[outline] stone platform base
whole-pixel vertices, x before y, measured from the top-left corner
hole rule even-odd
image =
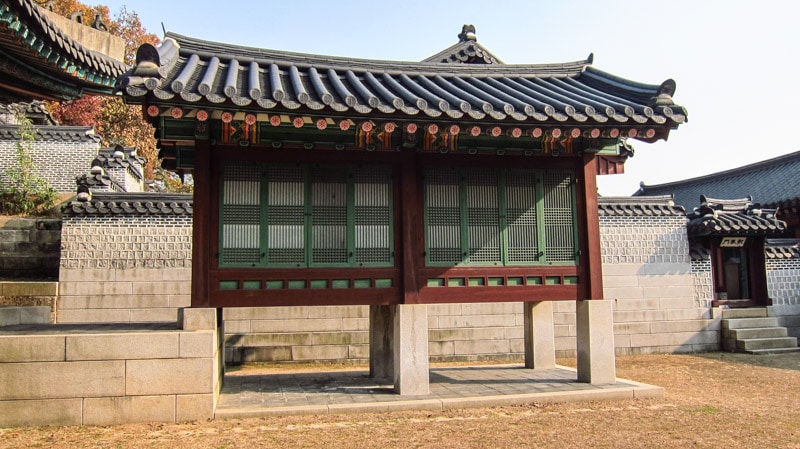
[[[186,309],[178,323],[124,323],[56,325],[22,325],[0,328],[0,427],[39,425],[103,425],[155,421],[175,422],[209,419],[213,417],[223,373],[220,315],[215,309]]]

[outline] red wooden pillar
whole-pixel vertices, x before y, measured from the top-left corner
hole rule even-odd
[[[419,201],[416,156],[415,151],[404,151],[401,157],[400,169],[401,209],[402,262],[403,290],[403,304],[416,304],[420,303],[418,275],[420,243],[421,229],[417,229],[418,218],[423,212]]]
[[[771,305],[771,299],[769,298],[766,274],[765,237],[760,236],[756,237],[747,237],[750,241],[747,253],[749,257],[749,267],[748,265],[750,284],[750,298],[755,301],[755,305]]]
[[[211,153],[209,140],[195,140],[195,157],[193,207],[192,272],[191,307],[209,307],[210,303],[208,282],[210,251],[209,244],[210,238],[211,196],[211,172],[210,161]]]
[[[581,247],[581,257],[586,270],[582,282],[588,284],[586,290],[586,299],[603,299],[602,265],[599,220],[596,177],[597,171],[597,160],[593,154],[584,154],[583,159],[582,188],[578,186],[579,195],[583,197],[584,201],[582,213],[585,232]]]
[[[724,271],[724,263],[722,251],[720,244],[720,239],[715,237],[710,240],[710,246],[712,262],[712,272],[714,284],[713,300],[719,299],[719,292],[727,292],[727,288]]]

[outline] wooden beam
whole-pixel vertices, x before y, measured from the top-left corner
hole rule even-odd
[[[210,140],[197,140],[195,144],[195,179],[199,182],[195,182],[193,206],[192,269],[191,307],[209,307],[209,260],[211,253],[209,246],[209,240],[211,228],[210,221],[212,201],[211,188],[211,168],[210,159],[211,155]]]

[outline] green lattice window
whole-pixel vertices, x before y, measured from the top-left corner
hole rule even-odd
[[[461,265],[486,266],[553,264],[573,264],[577,262],[576,240],[574,175],[570,171],[520,170],[494,170],[429,167],[425,173],[426,263],[431,266],[446,266]]]
[[[226,267],[303,267],[390,266],[394,265],[391,168],[383,166],[332,166],[288,164],[262,164],[230,163],[223,167],[221,187],[220,265]]]

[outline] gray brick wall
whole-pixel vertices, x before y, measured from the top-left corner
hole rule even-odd
[[[688,251],[689,247],[685,228],[686,218],[677,216],[600,216],[601,251],[603,264],[622,264],[635,263],[648,264],[671,263],[687,263],[689,259]]]
[[[125,192],[142,192],[144,189],[144,184],[142,178],[136,175],[131,168],[121,167],[107,167],[106,171],[109,177],[121,186],[123,187]]]
[[[97,154],[101,143],[90,140],[86,141],[37,141],[31,142],[31,156],[34,162],[38,174],[48,181],[55,190],[62,193],[72,193],[77,189],[75,180],[78,176],[86,173],[90,167],[91,162]],[[5,173],[9,168],[17,166],[17,141],[9,140],[0,140],[0,174]]]
[[[62,229],[61,252],[61,269],[106,268],[122,269],[131,268],[191,268],[191,245],[192,227],[191,216],[150,216],[144,217],[115,216],[111,217],[64,217]]]
[[[769,297],[772,299],[773,305],[785,306],[794,305],[800,305],[800,259],[766,259],[766,271]]]
[[[712,275],[711,262],[709,258],[702,260],[691,260],[693,284],[694,290],[695,306],[701,308],[710,308],[714,297],[713,292]]]
[[[615,348],[618,354],[687,352],[719,349],[719,311],[711,308],[711,271],[709,261],[691,261],[683,217],[600,217],[604,296],[614,301]],[[90,218],[71,217],[65,220],[62,243],[59,321],[168,321],[179,307],[190,305],[191,221],[189,217],[136,217]],[[368,356],[368,308],[364,306],[321,307],[225,308],[226,361],[366,360]],[[432,360],[520,360],[523,354],[523,308],[521,303],[429,305],[429,351]],[[797,288],[800,263],[794,261],[768,262],[770,292],[778,303],[773,309],[795,333],[800,332],[800,320],[787,316],[800,311]],[[553,306],[557,355],[566,357],[575,355],[575,302],[558,302]]]
[[[59,276],[59,299],[57,321],[63,323],[86,322],[142,322],[175,321],[178,316],[178,308],[190,306],[191,272],[191,241],[192,235],[191,216],[123,217],[65,217],[62,229],[61,266]]]

